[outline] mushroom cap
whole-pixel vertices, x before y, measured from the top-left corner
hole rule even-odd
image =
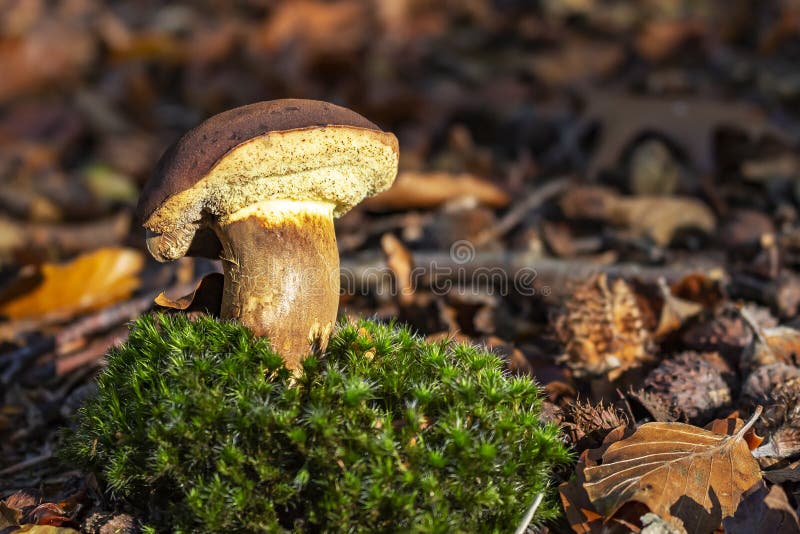
[[[285,99],[251,104],[215,115],[188,132],[165,152],[140,197],[137,214],[147,229],[154,232],[169,232],[187,226],[201,227],[200,221],[209,216],[223,219],[228,215],[255,203],[267,200],[317,201],[330,203],[336,216],[343,214],[363,199],[388,188],[396,177],[398,158],[398,144],[393,134],[381,131],[376,125],[351,110],[321,101],[294,99]]]

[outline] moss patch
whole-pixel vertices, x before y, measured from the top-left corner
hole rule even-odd
[[[193,321],[177,316],[144,316],[133,325],[128,343],[109,353],[107,370],[99,377],[99,393],[82,408],[75,428],[64,440],[64,457],[97,473],[112,495],[136,507],[159,529],[180,531],[485,532],[513,530],[537,493],[547,489],[550,469],[569,458],[555,427],[538,423],[539,389],[528,378],[507,376],[497,356],[477,348],[449,342],[426,343],[405,329],[368,322],[341,325],[323,356],[305,359],[301,376],[294,380],[265,339],[256,338],[244,326],[203,318]],[[540,520],[556,513],[552,501],[536,514]]]

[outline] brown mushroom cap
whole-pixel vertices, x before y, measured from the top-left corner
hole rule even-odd
[[[311,100],[287,99],[252,104],[218,114],[186,133],[162,157],[140,198],[136,213],[147,229],[153,232],[180,236],[174,246],[163,246],[162,259],[174,259],[186,253],[195,231],[204,226],[203,217],[210,216],[219,219],[250,205],[266,200],[316,201],[330,203],[335,217],[345,213],[364,198],[388,188],[396,175],[398,148],[396,138],[355,112],[332,104]]]

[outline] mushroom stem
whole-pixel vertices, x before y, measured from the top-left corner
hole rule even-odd
[[[339,260],[333,222],[333,205],[329,203],[301,201],[264,201],[239,210],[213,226],[223,248],[224,287],[221,309],[221,318],[239,320],[257,335],[269,337],[273,348],[285,359],[288,369],[299,369],[301,360],[310,352],[312,342],[318,349],[324,349],[331,329],[336,319],[339,297]]]

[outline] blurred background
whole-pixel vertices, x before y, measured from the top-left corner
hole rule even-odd
[[[202,298],[182,299],[202,275],[220,268],[212,262],[187,259],[159,266],[144,251],[144,231],[132,215],[140,190],[163,151],[185,131],[215,113],[244,104],[283,97],[321,99],[354,109],[400,138],[400,174],[393,190],[364,203],[336,223],[342,263],[357,285],[370,268],[387,271],[401,291],[353,290],[342,296],[342,313],[404,320],[425,336],[454,336],[489,345],[506,357],[512,370],[529,373],[546,386],[553,408],[579,396],[597,398],[619,386],[614,373],[601,384],[575,380],[590,365],[576,357],[567,366],[558,358],[577,334],[553,320],[563,299],[592,272],[639,277],[636,318],[635,353],[641,355],[665,305],[664,285],[698,269],[704,274],[675,290],[709,309],[726,298],[743,298],[758,304],[764,324],[795,321],[800,303],[798,208],[800,204],[800,0],[261,0],[170,2],[143,0],[0,0],[0,317],[0,458],[0,498],[19,487],[67,480],[50,460],[55,432],[89,389],[106,350],[127,336],[126,322],[151,308],[154,296],[167,289],[159,304],[168,308],[214,311]],[[487,287],[445,292],[412,286],[409,273],[415,265],[461,266],[471,264],[512,272],[535,267],[535,294],[502,294]],[[719,324],[715,333],[751,331],[740,321]]]
[[[96,246],[125,243],[141,247],[141,228],[129,218],[139,190],[161,153],[185,130],[219,111],[260,100],[290,97],[322,99],[352,108],[400,137],[403,172],[467,173],[489,181],[513,197],[548,177],[568,174],[630,188],[693,192],[741,175],[743,162],[763,157],[763,133],[790,145],[797,137],[800,106],[800,3],[795,1],[701,0],[649,0],[633,2],[602,0],[339,0],[176,2],[73,0],[1,0],[0,13],[0,266],[59,259]],[[659,98],[690,97],[697,100],[689,126],[669,129],[669,111],[655,101],[626,103],[636,95]],[[789,151],[769,168],[747,167],[760,180],[766,172],[795,178],[796,161]],[[342,229],[347,248],[359,248],[358,235],[348,241],[346,220]],[[391,211],[417,207],[412,199],[400,199]],[[738,185],[737,197],[748,195],[748,186]]]

